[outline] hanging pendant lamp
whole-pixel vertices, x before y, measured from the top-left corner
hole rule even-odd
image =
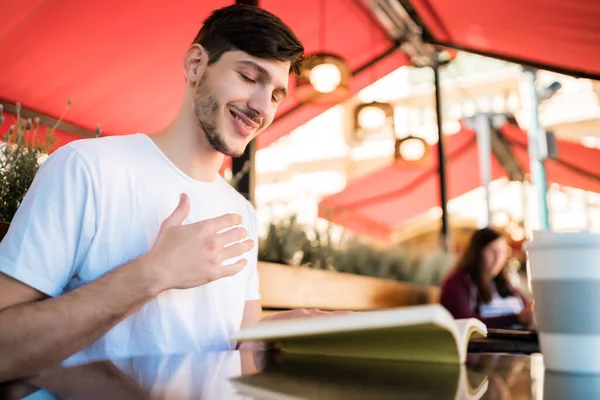
[[[296,94],[302,101],[321,103],[334,103],[343,100],[347,95],[349,91],[349,84],[351,76],[351,72],[347,64],[344,59],[336,54],[324,51],[325,47],[324,41],[326,28],[325,0],[321,0],[319,17],[320,21],[319,44],[319,48],[317,52],[307,56],[303,63],[303,71],[296,81]]]

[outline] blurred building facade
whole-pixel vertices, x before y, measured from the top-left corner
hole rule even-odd
[[[430,145],[437,143],[433,74],[431,70],[402,67],[371,85],[343,104],[334,107],[298,128],[269,147],[258,151],[256,169],[256,205],[261,225],[296,214],[300,222],[318,229],[329,224],[317,218],[318,201],[323,197],[341,191],[349,181],[393,162],[394,140],[411,134],[422,138]],[[459,120],[481,112],[512,113],[525,131],[529,126],[529,105],[522,100],[527,89],[522,68],[517,65],[460,52],[456,59],[441,72],[443,128],[445,134],[452,135],[460,129]],[[540,89],[558,81],[562,86],[555,96],[541,104],[539,112],[542,127],[555,133],[556,137],[568,139],[589,147],[600,147],[600,82],[574,78],[540,70],[538,77]],[[600,195],[572,188],[553,185],[549,192],[551,228],[555,230],[583,230],[600,231]],[[520,183],[501,180],[492,183],[491,205],[494,224],[507,227],[516,241],[527,234],[526,230],[536,229],[536,221],[527,217],[536,215],[534,197],[531,187],[523,188]],[[451,224],[480,226],[487,219],[483,190],[477,189],[449,202]],[[353,110],[360,104],[372,101],[391,103],[394,109],[394,125],[388,124],[372,133],[356,129]],[[436,227],[441,210],[433,209],[423,215],[417,215],[398,231],[398,239],[405,240]]]

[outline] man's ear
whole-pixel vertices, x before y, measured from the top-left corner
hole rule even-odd
[[[194,83],[200,80],[208,64],[208,55],[206,51],[202,45],[195,43],[188,48],[185,54],[184,61],[184,73],[188,82]]]

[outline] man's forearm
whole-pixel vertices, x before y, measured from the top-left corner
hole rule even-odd
[[[4,381],[34,374],[70,356],[93,342],[130,314],[157,295],[161,289],[158,285],[157,279],[144,270],[143,259],[138,259],[111,272],[92,282],[64,295],[38,302],[20,305],[3,310],[0,314],[0,381]]]

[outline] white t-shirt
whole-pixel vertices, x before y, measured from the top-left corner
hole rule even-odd
[[[112,270],[148,252],[155,241],[162,221],[170,215],[178,204],[180,193],[185,192],[191,197],[191,211],[184,224],[207,219],[227,213],[237,213],[243,216],[243,225],[256,244],[258,237],[255,210],[247,200],[219,176],[212,183],[193,180],[172,164],[147,135],[139,134],[75,141],[58,149],[43,164],[17,213],[5,238],[0,244],[0,271],[50,296],[58,296],[94,280]],[[245,255],[249,263],[240,274],[192,289],[165,291],[114,327],[81,354],[84,359],[227,349],[232,347],[228,339],[240,328],[245,302],[259,299],[257,265],[257,245]]]

